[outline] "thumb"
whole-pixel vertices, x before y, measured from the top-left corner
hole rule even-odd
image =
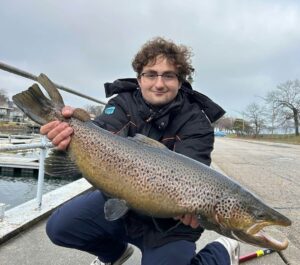
[[[74,112],[75,109],[73,107],[69,106],[65,106],[62,110],[62,115],[66,118],[68,118],[72,116]]]

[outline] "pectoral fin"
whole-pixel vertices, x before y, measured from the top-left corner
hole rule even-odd
[[[45,161],[45,171],[48,175],[56,177],[77,176],[81,174],[77,166],[73,160],[69,157],[67,152],[54,149],[53,151],[52,149]]]
[[[110,221],[114,221],[120,218],[126,214],[129,209],[126,203],[126,201],[114,198],[113,198],[106,201],[104,207],[104,211],[106,220]]]

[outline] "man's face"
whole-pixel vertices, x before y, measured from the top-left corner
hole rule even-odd
[[[143,67],[143,70],[138,80],[142,95],[145,101],[155,106],[161,106],[167,104],[173,100],[176,96],[181,85],[178,79],[177,75],[177,71],[176,67],[168,62],[166,58],[162,56],[158,56],[156,60],[155,64],[149,64]]]

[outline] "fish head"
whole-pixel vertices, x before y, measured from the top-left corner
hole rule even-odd
[[[291,220],[272,208],[268,206],[259,199],[251,194],[247,194],[248,198],[242,200],[238,197],[232,197],[224,198],[215,205],[215,214],[214,218],[219,228],[220,233],[224,235],[250,244],[273,249],[278,251],[286,249],[288,245],[287,239],[281,242],[273,238],[262,230],[263,228],[274,225],[285,226],[291,226]]]

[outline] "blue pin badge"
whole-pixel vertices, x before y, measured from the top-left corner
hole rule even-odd
[[[105,114],[109,115],[113,114],[115,110],[115,106],[110,106],[112,107],[107,107],[104,111]]]

